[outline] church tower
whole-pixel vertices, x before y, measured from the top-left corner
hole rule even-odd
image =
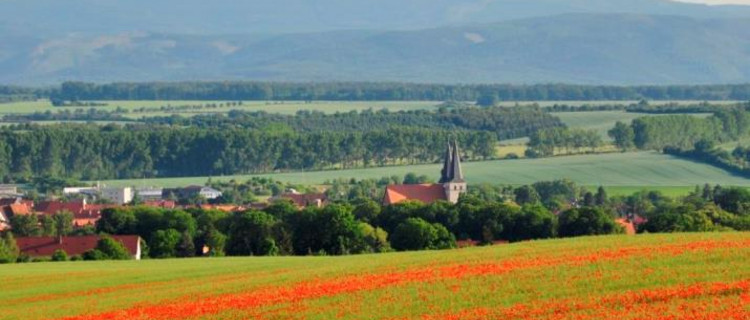
[[[443,186],[446,200],[454,204],[458,202],[459,196],[467,191],[467,185],[462,170],[460,160],[460,153],[458,145],[456,141],[454,141],[452,146],[449,142],[446,152],[446,156],[441,174],[440,182]]]

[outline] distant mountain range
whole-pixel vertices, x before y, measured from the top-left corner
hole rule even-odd
[[[468,83],[504,82],[513,83],[564,82],[590,84],[687,84],[750,82],[750,25],[750,6],[706,6],[658,0],[491,0],[467,1],[443,0],[389,0],[367,1],[341,0],[281,0],[277,1],[119,0],[0,0],[0,83],[23,84],[51,84],[66,80],[103,81],[200,80],[244,79],[288,81],[329,81],[333,80]]]

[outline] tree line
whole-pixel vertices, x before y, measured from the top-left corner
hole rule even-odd
[[[550,128],[539,130],[531,134],[526,153],[526,156],[531,158],[540,157],[547,157],[562,153],[566,154],[588,152],[595,152],[597,148],[601,147],[603,143],[601,136],[596,130],[589,130],[577,128]]]
[[[281,171],[382,166],[395,164],[436,163],[442,159],[446,142],[456,138],[461,146],[462,155],[465,160],[493,158],[497,139],[494,134],[484,131],[457,131],[411,128],[390,128],[386,130],[354,132],[279,132],[233,128],[178,128],[144,125],[108,126],[65,124],[47,126],[25,125],[2,129],[0,136],[0,175],[7,181],[30,181],[35,177],[63,177],[81,180],[119,179],[152,177],[209,176],[276,172]]]
[[[750,102],[727,104],[710,103],[706,101],[695,103],[679,103],[675,102],[659,103],[650,103],[646,100],[642,100],[637,103],[624,104],[622,103],[604,103],[590,104],[586,103],[579,105],[557,103],[551,106],[541,108],[548,112],[582,112],[605,111],[623,111],[635,113],[664,114],[682,114],[713,113],[718,110],[732,108],[750,108]]]
[[[381,130],[391,127],[408,127],[484,131],[495,133],[498,139],[509,139],[527,136],[538,130],[545,128],[564,127],[560,119],[549,114],[536,107],[500,108],[457,107],[457,108],[441,108],[435,111],[425,110],[404,111],[392,112],[386,109],[376,110],[369,110],[330,114],[314,111],[299,111],[294,115],[286,115],[263,112],[231,111],[226,114],[210,114],[187,117],[177,116],[144,118],[146,123],[166,124],[174,126],[191,126],[203,128],[234,127],[275,130],[284,129],[292,131],[318,132],[327,131],[340,131],[344,132]]]
[[[668,147],[664,148],[663,153],[705,163],[725,170],[731,173],[748,178],[750,178],[750,149],[745,147],[739,146],[730,152],[721,148],[715,147],[713,143],[708,141],[703,140],[696,143],[692,149],[684,149],[673,147]]]
[[[99,84],[79,82],[64,82],[59,88],[32,90],[38,94],[47,96],[56,101],[105,100],[293,100],[306,101],[317,100],[340,101],[414,100],[431,101],[477,101],[485,103],[489,101],[603,100],[750,100],[750,84],[730,85],[710,85],[688,86],[684,85],[662,86],[595,86],[560,84],[517,85],[503,84],[462,84],[454,85],[387,82],[335,82],[313,83],[258,82],[250,81],[225,81],[221,82],[176,82],[120,83]]]
[[[608,132],[618,147],[624,149],[632,148],[661,150],[666,147],[685,149],[692,148],[698,141],[705,141],[713,143],[733,141],[750,134],[750,113],[743,108],[729,108],[716,110],[712,116],[704,117],[698,117],[690,115],[675,115],[649,116],[636,119],[629,125],[619,122]]]

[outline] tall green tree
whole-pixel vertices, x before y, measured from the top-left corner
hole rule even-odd
[[[16,262],[20,252],[12,233],[8,232],[5,232],[0,239],[0,264],[12,263]]]
[[[11,229],[14,235],[18,237],[27,237],[38,236],[42,234],[38,217],[35,215],[14,215],[10,220]]]

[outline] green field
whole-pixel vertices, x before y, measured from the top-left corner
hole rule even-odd
[[[550,107],[556,105],[580,106],[585,105],[593,106],[600,105],[622,105],[626,106],[632,104],[636,104],[640,101],[632,100],[600,100],[596,101],[576,100],[571,100],[569,101],[504,101],[499,103],[499,105],[507,107],[520,106],[524,106],[534,104],[538,105],[541,107]],[[650,105],[662,105],[674,103],[675,104],[697,104],[705,101],[691,100],[673,100],[671,101],[649,101]],[[707,101],[713,104],[725,105],[734,104],[744,101],[721,100],[715,101]]]
[[[0,290],[3,294],[3,320],[74,319],[297,319],[318,320],[341,319],[466,319],[747,319],[750,315],[750,233],[651,234],[632,236],[611,236],[524,242],[515,244],[442,251],[430,251],[335,257],[268,257],[212,258],[103,262],[70,262],[0,265]]]
[[[634,152],[533,159],[507,160],[463,163],[463,169],[470,184],[484,183],[521,185],[541,181],[568,178],[583,186],[606,186],[612,188],[612,192],[619,193],[644,188],[653,189],[657,187],[671,194],[688,192],[696,185],[701,185],[705,183],[740,186],[750,186],[750,180],[730,174],[723,170],[707,165],[652,152]],[[437,178],[440,168],[440,164],[420,165],[348,170],[286,173],[259,175],[290,183],[311,185],[320,184],[327,180],[339,178],[378,178],[395,175],[401,176],[410,172]],[[139,180],[119,180],[102,182],[111,186],[147,186],[176,187],[194,184],[203,185],[209,177],[192,177]],[[212,177],[213,181],[236,179],[240,181],[250,179],[252,175],[240,176]]]
[[[217,108],[206,108],[198,110],[190,110],[174,112],[164,112],[128,113],[127,117],[136,118],[155,116],[166,116],[175,113],[181,114],[186,116],[198,114],[217,113],[224,113],[232,110],[261,111],[284,114],[294,114],[300,110],[318,111],[328,113],[356,111],[371,109],[378,110],[383,108],[393,111],[430,109],[435,107],[442,102],[420,101],[366,101],[362,102],[316,101],[311,102],[295,101],[278,102],[274,101],[246,101],[240,106],[225,106]],[[129,110],[133,110],[144,107],[151,108],[158,108],[164,106],[186,106],[213,104],[220,105],[227,101],[104,101],[108,106],[90,107],[55,107],[47,100],[39,100],[14,103],[0,104],[0,116],[4,114],[20,114],[49,111],[54,112],[69,110],[93,108],[103,110],[112,111],[119,107]]]

